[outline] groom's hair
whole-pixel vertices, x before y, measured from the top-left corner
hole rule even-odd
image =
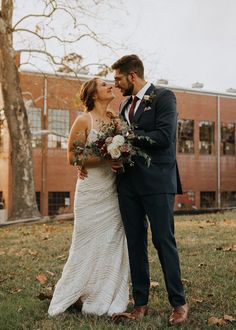
[[[144,77],[144,67],[142,62],[138,56],[134,54],[130,54],[132,55],[126,55],[122,57],[114,63],[111,65],[112,70],[118,70],[123,74],[127,74],[131,72],[135,72],[137,75],[139,77],[143,79]]]

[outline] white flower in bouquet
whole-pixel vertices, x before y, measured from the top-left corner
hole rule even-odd
[[[113,144],[118,147],[123,145],[125,142],[125,138],[121,135],[117,135],[113,137],[112,144]]]
[[[105,144],[108,145],[110,145],[112,143],[113,139],[112,137],[107,137],[105,140]]]
[[[121,156],[121,152],[117,146],[118,145],[116,145],[112,143],[111,144],[107,146],[107,151],[111,156],[112,159],[117,159]]]

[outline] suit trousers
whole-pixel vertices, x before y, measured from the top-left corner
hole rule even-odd
[[[148,195],[137,195],[127,183],[123,181],[118,187],[118,195],[121,214],[127,239],[130,264],[133,293],[133,298],[136,306],[146,305],[148,302],[150,282],[147,246],[148,222],[149,220],[152,237],[152,241],[157,252],[162,268],[169,301],[173,307],[184,305],[185,301],[184,292],[181,277],[178,252],[174,235],[174,223],[173,210],[175,194],[160,193]]]

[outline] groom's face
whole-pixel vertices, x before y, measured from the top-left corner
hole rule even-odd
[[[114,70],[114,73],[115,87],[119,88],[123,96],[128,96],[133,94],[134,86],[133,82],[131,80],[131,76],[128,72],[128,74],[119,73],[121,72],[118,70]]]

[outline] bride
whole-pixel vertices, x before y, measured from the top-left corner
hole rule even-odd
[[[84,180],[78,178],[76,186],[74,205],[74,230],[68,259],[64,267],[61,277],[56,286],[48,311],[49,315],[53,316],[63,312],[72,305],[82,301],[82,313],[100,315],[106,314],[110,316],[113,314],[125,311],[128,303],[128,285],[129,267],[126,240],[119,209],[115,181],[115,174],[111,169],[111,163],[91,155],[84,163],[89,176]],[[73,141],[78,140],[86,146],[86,141],[90,142],[96,139],[100,122],[107,123],[111,121],[107,109],[114,96],[112,89],[106,82],[98,78],[93,78],[81,87],[80,98],[86,109],[85,113],[76,119],[71,129],[68,144],[68,161],[73,165]]]

